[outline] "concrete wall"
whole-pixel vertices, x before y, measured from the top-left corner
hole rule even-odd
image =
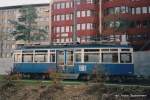
[[[150,51],[147,51],[143,52],[134,52],[134,62],[135,70],[135,74],[139,75],[150,76]]]
[[[12,65],[13,67],[13,62],[12,58],[0,58],[0,74],[7,74],[7,72],[11,71]]]

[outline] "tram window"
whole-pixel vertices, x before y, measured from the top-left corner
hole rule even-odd
[[[14,59],[15,62],[21,62],[21,54],[15,54]]]
[[[55,62],[55,54],[50,54],[50,62]]]
[[[121,51],[130,51],[130,49],[121,49]]]
[[[99,52],[99,49],[85,49],[84,52]]]
[[[81,49],[77,49],[76,52],[81,52]]]
[[[100,51],[109,51],[109,49],[103,49]]]
[[[110,49],[110,51],[118,51],[118,49]]]
[[[118,61],[118,53],[102,53],[102,62],[111,63],[117,63]]]
[[[120,56],[120,62],[123,63],[131,63],[132,62],[132,58],[131,53],[121,53]]]
[[[34,61],[37,62],[47,62],[47,55],[45,54],[35,54]]]
[[[47,50],[39,50],[35,51],[34,61],[37,62],[47,62],[47,52],[48,54]]]
[[[23,54],[22,57],[22,62],[33,62],[33,55],[31,54]]]
[[[99,53],[85,53],[84,56],[84,62],[99,62]]]
[[[81,62],[81,53],[76,53],[75,56],[75,61],[77,62]]]
[[[73,51],[67,51],[67,65],[73,65]]]

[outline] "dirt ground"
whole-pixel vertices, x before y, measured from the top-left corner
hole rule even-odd
[[[86,85],[64,85],[66,86],[58,85],[49,85],[51,86],[43,85],[27,86],[15,84],[11,84],[9,83],[2,86],[1,85],[0,92],[0,100],[97,100],[94,95],[87,94],[88,86]]]
[[[112,88],[104,87],[104,85],[102,84],[94,85],[90,86],[89,84],[71,85],[54,84],[48,85],[43,84],[39,83],[40,84],[26,85],[17,83],[9,82],[5,82],[7,83],[2,83],[0,86],[0,100],[146,100],[150,100],[150,98],[148,99],[147,98],[143,99],[139,98],[139,99],[118,99],[114,98],[115,93],[120,95],[123,94],[137,94],[135,95],[142,94],[150,94],[150,89],[145,89],[137,87],[131,88]],[[109,95],[105,95],[106,94],[111,94]],[[105,98],[104,95],[106,96]]]

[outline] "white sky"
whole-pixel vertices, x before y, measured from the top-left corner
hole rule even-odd
[[[0,7],[6,7],[11,6],[22,5],[35,4],[43,4],[41,3],[45,4],[43,3],[48,3],[51,1],[49,0],[0,0]]]

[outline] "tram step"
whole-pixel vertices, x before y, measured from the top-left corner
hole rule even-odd
[[[65,79],[78,79],[79,75],[80,74],[62,74],[62,78]]]

